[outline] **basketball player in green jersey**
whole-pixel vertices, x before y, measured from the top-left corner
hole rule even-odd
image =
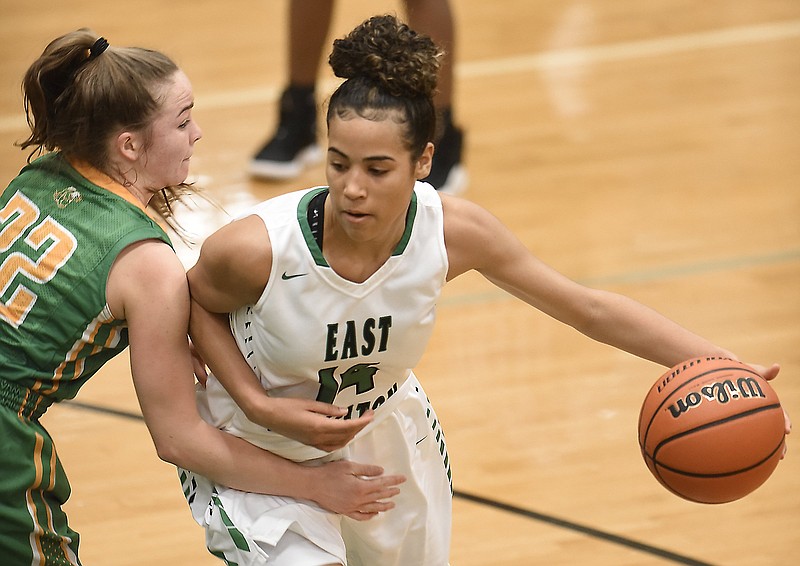
[[[345,565],[354,566],[444,566],[449,559],[451,506],[448,459],[441,428],[413,370],[425,348],[435,319],[435,303],[445,282],[473,269],[530,305],[596,339],[668,367],[695,356],[733,356],[728,352],[629,298],[576,284],[539,261],[490,213],[474,203],[438,192],[423,180],[429,172],[434,150],[434,109],[438,48],[391,16],[375,16],[335,43],[329,63],[343,82],[329,99],[326,186],[281,195],[258,205],[205,240],[198,262],[188,273],[192,296],[192,334],[213,372],[201,397],[203,414],[212,422],[279,454],[313,464],[343,457],[361,457],[407,477],[393,509],[370,521],[360,523],[325,512],[305,501],[244,492],[220,487],[209,505],[217,511],[227,510],[227,524],[201,513],[209,506],[191,502],[192,512],[231,564],[279,566]],[[297,399],[324,400],[348,408],[348,419],[374,410],[374,420],[343,449],[328,453],[306,446],[303,426],[275,415],[274,407]],[[240,526],[255,550],[246,552],[230,538],[231,525]],[[775,366],[759,370],[770,379],[779,371]]]
[[[25,167],[0,195],[0,561],[4,565],[78,565],[78,535],[69,526],[62,508],[71,490],[51,438],[38,420],[52,403],[71,398],[102,365],[130,344],[131,371],[143,415],[160,458],[242,489],[306,497],[331,510],[364,518],[362,504],[372,515],[390,508],[402,477],[382,475],[380,467],[350,463],[313,469],[297,466],[205,424],[196,411],[191,357],[187,338],[189,299],[185,273],[160,222],[148,213],[147,204],[160,211],[165,222],[171,223],[168,202],[185,194],[189,160],[202,132],[192,118],[193,94],[188,79],[169,58],[157,52],[138,48],[115,48],[86,29],[55,39],[24,75],[23,89],[31,134],[21,147],[50,151]],[[370,420],[353,424],[319,417],[328,426],[323,443],[343,444]]]

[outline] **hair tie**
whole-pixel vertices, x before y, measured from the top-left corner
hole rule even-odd
[[[108,41],[104,37],[99,37],[90,48],[90,59],[94,59],[103,53],[107,49],[109,45]]]

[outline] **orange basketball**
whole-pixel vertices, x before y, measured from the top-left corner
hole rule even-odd
[[[646,396],[639,416],[639,442],[645,462],[656,479],[670,491],[688,500],[701,503],[725,503],[744,497],[764,483],[776,468],[784,449],[784,414],[777,395],[769,383],[748,366],[738,361],[718,358],[698,358],[676,365],[658,379]]]

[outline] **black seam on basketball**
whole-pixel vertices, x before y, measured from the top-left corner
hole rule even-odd
[[[685,471],[662,464],[655,460],[652,460],[657,470],[660,468],[685,477],[698,478],[705,478],[710,479],[728,477],[743,473],[759,467],[772,458],[778,450],[782,448],[784,440],[783,437],[776,447],[764,458],[758,462],[747,467],[730,472],[709,474],[705,474]],[[661,477],[660,472],[658,477]]]
[[[657,444],[653,451],[652,459],[655,460],[658,452],[662,446],[674,440],[694,433],[703,430],[714,427],[727,422],[732,422],[751,415],[770,410],[782,408],[780,403],[773,403],[738,413],[734,415],[730,415],[724,418],[709,422],[703,424],[671,436],[664,439]]]

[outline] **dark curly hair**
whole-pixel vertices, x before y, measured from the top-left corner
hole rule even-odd
[[[343,38],[334,41],[329,63],[335,75],[346,80],[336,90],[330,98],[327,114],[328,125],[333,116],[343,117],[352,112],[364,118],[375,120],[385,118],[391,111],[397,114],[391,117],[405,125],[404,142],[415,160],[421,155],[427,143],[433,141],[436,128],[436,116],[433,102],[442,52],[429,37],[417,33],[392,15],[379,15],[366,20]]]

